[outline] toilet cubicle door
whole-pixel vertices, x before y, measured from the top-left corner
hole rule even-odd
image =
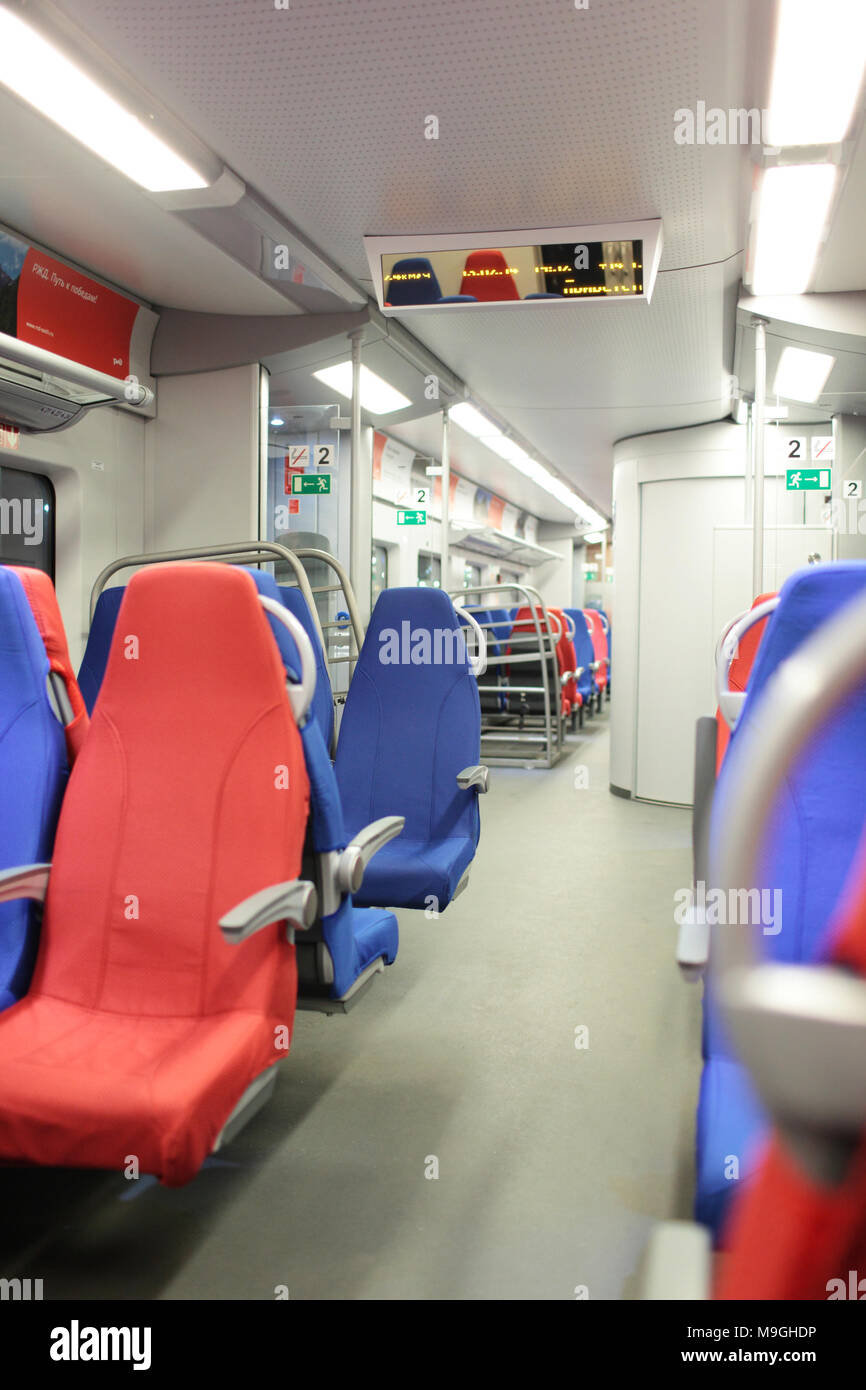
[[[743,521],[744,485],[742,477],[693,477],[641,483],[640,598],[634,795],[638,798],[690,806],[693,798],[694,731],[697,719],[715,710],[713,661],[716,632],[714,628],[714,533],[717,526],[735,526]],[[750,556],[742,580],[748,595],[750,576]]]

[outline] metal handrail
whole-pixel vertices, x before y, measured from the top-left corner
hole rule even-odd
[[[813,1138],[822,1128],[837,1135],[862,1127],[866,1102],[866,982],[832,965],[781,965],[766,960],[760,947],[761,925],[715,927],[712,964],[719,997],[735,1043],[753,1075],[757,1089],[803,1160],[825,1176],[834,1163],[832,1146]],[[782,784],[809,740],[866,677],[866,596],[860,595],[822,625],[775,670],[726,756],[726,798],[733,811],[722,819],[709,861],[712,886],[739,888],[755,882],[761,846]]]
[[[312,594],[342,591],[345,598],[352,632],[355,641],[356,653],[355,657],[341,658],[333,658],[333,662],[346,661],[355,662],[360,653],[364,640],[364,627],[351,582],[345,569],[337,559],[328,552],[312,547],[301,547],[291,552],[300,559],[315,560],[327,565],[334,571],[339,581],[339,586],[321,586],[312,590]],[[331,660],[322,636],[326,660]],[[320,623],[319,630],[322,634],[322,628]]]
[[[733,692],[729,690],[728,683],[730,668],[740,642],[745,635],[755,624],[768,616],[778,607],[780,596],[776,595],[754,607],[728,626],[718,646],[716,660],[716,703],[726,723],[731,730],[735,727],[745,698],[745,692]]]
[[[307,574],[293,552],[277,542],[261,541],[247,541],[120,557],[103,568],[95,580],[91,593],[90,606],[90,623],[92,623],[98,599],[108,580],[123,569],[161,563],[206,560],[214,560],[225,563],[260,563],[265,555],[273,555],[286,561],[298,576],[299,586],[306,600],[323,646],[324,640]]]
[[[148,406],[154,401],[154,393],[139,382],[115,377],[56,354],[38,345],[30,343],[0,332],[0,356],[8,360],[59,380],[64,380],[90,390],[99,392],[110,401],[140,408]]]

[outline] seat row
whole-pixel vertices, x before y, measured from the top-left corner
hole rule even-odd
[[[546,698],[562,716],[583,723],[584,711],[600,711],[610,683],[609,620],[601,610],[547,607],[543,609],[526,604],[508,609],[473,608],[474,617],[488,633],[488,656],[493,658],[490,678],[481,688],[482,712],[497,715],[515,715],[520,719],[544,713]],[[544,688],[545,637],[549,637],[556,656],[556,683]],[[495,675],[495,686],[489,683]]]
[[[212,563],[153,566],[100,598],[80,676],[90,715],[74,678],[51,582],[39,572],[0,567],[3,733],[0,743],[3,864],[0,898],[0,1158],[116,1167],[114,1134],[165,1182],[185,1181],[271,1087],[275,1037],[287,1051],[296,1003],[330,1012],[346,1009],[397,953],[396,905],[444,909],[465,883],[480,833],[477,794],[486,788],[486,770],[478,763],[481,710],[465,647],[447,667],[382,662],[381,633],[408,620],[414,632],[461,628],[447,596],[431,591],[386,591],[379,599],[347,697],[335,766],[327,752],[326,668],[296,613],[298,591],[283,595],[267,573]],[[53,708],[45,684],[49,676],[57,687]]]
[[[814,565],[791,576],[778,595],[764,595],[725,633],[718,648],[719,710],[698,725],[694,822],[695,880],[690,911],[681,928],[677,957],[686,975],[704,978],[703,1063],[696,1128],[696,1218],[726,1259],[715,1289],[724,1298],[823,1298],[852,1248],[866,1251],[866,989],[852,978],[866,974],[866,774],[862,753],[866,740],[866,563]]]

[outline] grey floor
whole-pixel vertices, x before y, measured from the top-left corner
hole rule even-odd
[[[631,1298],[649,1229],[658,1218],[688,1214],[691,1199],[693,1122],[699,1069],[699,992],[681,982],[674,964],[674,891],[690,882],[689,820],[686,811],[631,802],[609,794],[607,716],[570,741],[570,755],[551,771],[496,769],[482,808],[483,834],[468,890],[436,921],[419,912],[402,914],[399,960],[347,1017],[298,1014],[295,1038],[271,1104],[184,1190],[164,1190],[151,1180],[63,1170],[3,1170],[0,1275],[43,1278],[45,1298],[273,1299],[279,1285],[294,1299],[573,1299],[580,1287],[593,1299]]]

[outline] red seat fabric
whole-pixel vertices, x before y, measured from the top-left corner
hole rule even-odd
[[[720,1268],[714,1297],[723,1300],[827,1300],[832,1297],[862,1299],[866,1288],[858,1283],[866,1274],[866,1126],[843,1180],[837,1187],[821,1185],[802,1169],[779,1136],[773,1137],[761,1166],[733,1206],[726,1243],[729,1252]],[[831,959],[866,979],[866,842],[862,842],[857,867],[851,876],[852,887],[845,895],[832,936],[834,943]]]
[[[600,663],[593,675],[598,691],[603,692],[607,685],[607,665],[608,649],[607,636],[598,613],[591,609],[583,609],[584,614],[592,641],[595,660]]]
[[[756,654],[765,630],[768,617],[764,617],[754,624],[744,635],[729,668],[728,688],[732,691],[745,692]],[[718,709],[716,715],[717,730],[716,745],[716,774],[718,774],[730,740],[730,729]],[[776,595],[772,592],[759,595],[751,605],[752,609]]]
[[[220,564],[156,565],[133,576],[124,599],[99,701],[68,787],[57,833],[37,966],[29,995],[0,1016],[0,1159],[43,1164],[122,1169],[134,1154],[141,1173],[156,1174],[166,1185],[180,1185],[194,1176],[249,1083],[288,1051],[297,994],[295,950],[275,923],[238,945],[227,944],[218,927],[219,918],[251,893],[298,876],[310,793],[299,734],[286,699],[283,665],[253,581],[245,572]]]
[[[466,259],[459,293],[473,296],[480,302],[513,301],[521,298],[503,251],[496,249],[472,251]]]
[[[46,650],[51,670],[63,679],[74,717],[65,729],[68,758],[71,767],[79,753],[89,725],[89,718],[70,658],[65,630],[51,579],[44,571],[25,567],[17,567],[16,572],[24,588]]]

